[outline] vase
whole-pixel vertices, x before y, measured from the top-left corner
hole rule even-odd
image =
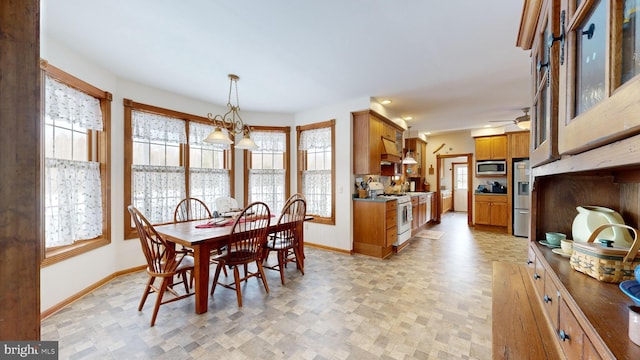
[[[595,229],[601,225],[606,224],[624,224],[624,220],[620,214],[614,210],[605,207],[597,206],[579,206],[575,209],[579,212],[573,221],[572,228],[573,241],[586,242]],[[601,239],[613,240],[613,245],[619,247],[623,247],[627,248],[631,246],[633,242],[632,237],[626,229],[614,227],[603,230],[599,233],[598,238]]]

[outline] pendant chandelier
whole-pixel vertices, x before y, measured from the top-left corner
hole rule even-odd
[[[404,158],[402,161],[402,164],[409,165],[417,164],[417,162],[413,156],[412,155],[411,149],[409,149]],[[410,131],[411,127],[409,125],[408,130],[408,136],[410,136]]]
[[[242,133],[243,137],[235,146],[236,149],[256,150],[258,147],[250,137],[251,130],[249,126],[245,125],[239,113],[240,110],[238,98],[237,82],[239,79],[238,75],[230,74],[228,76],[230,80],[229,92],[227,106],[230,109],[223,115],[217,115],[213,116],[210,112],[207,116],[209,120],[213,122],[216,127],[203,141],[207,143],[229,145],[235,142],[227,135],[229,134],[235,138],[235,135]],[[235,105],[231,103],[231,95],[234,88],[236,97]],[[222,130],[224,128],[226,132]]]

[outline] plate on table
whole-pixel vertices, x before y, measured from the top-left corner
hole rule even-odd
[[[562,250],[563,249],[557,248],[553,248],[552,251],[554,253],[560,255],[564,257],[569,258],[571,257],[571,253],[567,253]]]
[[[553,245],[549,243],[545,240],[540,240],[539,243],[550,248],[559,248],[562,246],[558,245]]]
[[[637,280],[633,279],[634,280],[626,280],[620,283],[619,286],[623,293],[630,297],[636,304],[636,305],[640,305],[640,284]]]

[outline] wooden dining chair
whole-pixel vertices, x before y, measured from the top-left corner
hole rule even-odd
[[[210,210],[202,200],[195,198],[185,198],[178,203],[174,212],[174,222],[181,222],[208,219],[214,218]],[[211,263],[216,263],[213,258],[221,253],[223,249],[211,249]],[[187,251],[191,254],[193,253],[192,249],[183,246],[183,249]],[[227,273],[226,268],[223,268],[226,277]]]
[[[300,197],[287,202],[280,215],[277,225],[281,230],[269,236],[263,252],[263,260],[268,262],[268,256],[271,251],[277,252],[277,256],[278,264],[271,266],[265,265],[264,267],[270,269],[280,271],[281,283],[285,285],[284,274],[284,269],[289,262],[295,262],[298,270],[304,275],[304,270],[301,260],[303,255],[300,250],[300,239],[303,229],[303,225],[306,214],[306,201]]]
[[[270,217],[270,211],[267,205],[261,202],[255,202],[244,208],[234,223],[222,254],[213,258],[218,262],[216,269],[210,294],[213,295],[217,285],[230,289],[236,290],[238,306],[242,308],[241,282],[247,280],[253,276],[261,280],[267,293],[269,293],[268,285],[264,273],[261,260],[262,256],[262,251],[266,242],[269,229]],[[230,283],[223,283],[219,281],[221,269],[225,266],[233,267],[234,281]],[[258,269],[254,272],[248,271],[247,265],[254,263]],[[240,272],[238,268],[241,264],[245,269],[244,276],[240,278]]]
[[[210,210],[207,206],[202,200],[195,198],[185,198],[179,202],[174,212],[174,222],[180,222],[196,220],[208,219],[213,218],[212,214]]]
[[[194,295],[190,290],[186,276],[187,271],[193,271],[194,267],[194,260],[192,256],[188,255],[186,251],[176,251],[174,245],[169,243],[155,230],[153,226],[143,215],[140,211],[133,206],[129,205],[128,209],[135,224],[139,236],[141,247],[147,262],[147,274],[150,275],[137,311],[141,311],[149,294],[155,292],[157,296],[150,324],[150,326],[154,326],[159,308],[162,305]],[[185,290],[185,294],[179,294],[173,287],[181,282],[184,286]],[[163,297],[168,290],[174,297],[163,301]],[[173,280],[175,275],[179,275],[181,281],[175,284]],[[154,283],[157,278],[161,279],[160,287],[156,287]]]

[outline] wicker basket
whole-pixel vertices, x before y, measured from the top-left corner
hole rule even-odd
[[[595,229],[586,242],[573,242],[573,250],[570,261],[571,268],[604,282],[617,283],[627,280],[635,279],[634,272],[635,267],[640,265],[640,256],[637,256],[640,245],[640,241],[638,241],[638,232],[635,228],[622,224],[604,224]],[[630,248],[624,248],[603,244],[596,244],[594,241],[599,233],[609,227],[623,227],[632,231],[633,235],[633,242]]]

